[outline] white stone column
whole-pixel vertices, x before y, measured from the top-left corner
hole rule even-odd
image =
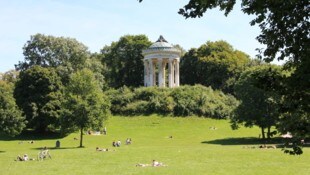
[[[152,74],[154,74],[153,63],[151,59],[149,61],[149,81],[148,86],[153,86],[153,79],[154,75]]]
[[[163,67],[163,63],[162,59],[158,59],[158,87],[163,87],[163,70],[162,65]]]
[[[148,76],[149,78],[148,73],[148,64],[146,60],[144,60],[144,86],[146,86],[147,88],[148,84]]]
[[[152,63],[153,69],[152,67],[153,77],[152,81],[153,79],[152,86],[157,86],[156,77],[157,77],[156,72],[157,67],[156,66],[156,61],[157,61],[155,58],[153,61],[152,59]]]
[[[175,77],[175,86],[178,87],[179,87],[180,82],[179,84],[180,80],[179,73],[179,63],[178,58],[175,63],[176,70],[175,73],[176,74]]]
[[[169,66],[169,76],[168,74],[169,80],[169,87],[174,87],[174,61],[170,59],[169,60],[169,64],[168,62]]]
[[[166,87],[166,62],[167,64],[166,60],[163,60],[163,65],[162,63],[163,67],[162,71],[163,69],[163,87]]]

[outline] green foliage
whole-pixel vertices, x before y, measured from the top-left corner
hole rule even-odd
[[[240,78],[237,82],[235,86],[235,92],[238,99],[240,99],[241,103],[236,109],[234,117],[231,118],[232,126],[235,128],[237,128],[238,123],[244,123],[246,127],[250,127],[256,125],[262,128],[262,137],[265,138],[264,129],[269,128],[268,132],[267,137],[270,138],[270,128],[275,125],[279,118],[280,114],[280,108],[282,96],[278,90],[282,88],[282,83],[283,75],[281,67],[274,66],[270,65],[264,65],[251,68],[243,73]]]
[[[125,108],[127,104],[131,103],[133,99],[133,94],[131,90],[127,87],[125,86],[115,90],[116,89],[111,89],[105,92],[105,93],[109,98],[111,102],[111,112],[113,113],[117,113],[124,114],[126,110]]]
[[[206,44],[201,46],[197,49],[192,49],[186,53],[182,59],[181,58],[180,66],[182,70],[181,79],[181,83],[186,84],[194,85],[195,84],[201,84],[206,86],[210,86],[214,89],[219,89],[229,93],[233,93],[233,86],[236,80],[249,63],[250,61],[249,56],[242,52],[237,50],[234,50],[233,47],[224,41],[220,41],[212,42],[208,41]]]
[[[86,60],[89,56],[89,52],[87,51],[87,47],[80,43],[76,40],[71,38],[57,37],[52,36],[48,35],[48,36],[41,34],[37,34],[30,37],[31,38],[25,45],[23,49],[24,51],[25,61],[19,63],[16,67],[19,70],[25,70],[30,68],[36,65],[39,65],[43,67],[56,67],[61,65],[65,66],[69,66],[70,63],[70,68],[76,70],[82,67]]]
[[[18,135],[23,129],[25,127],[26,121],[25,123],[25,118],[22,114],[22,112],[17,106],[13,97],[13,85],[10,83],[5,82],[1,80],[0,81],[0,131],[12,136]]]
[[[284,0],[273,1],[263,0],[241,0],[241,10],[246,14],[255,16],[255,19],[252,20],[250,24],[259,26],[261,30],[261,34],[257,38],[259,42],[267,46],[264,51],[265,61],[273,61],[276,57],[280,60],[289,59],[288,63],[295,66],[300,65],[304,62],[306,62],[310,51],[309,46],[310,42],[309,37],[309,32],[310,24],[309,20],[310,14],[309,6],[310,4],[308,0],[292,0],[288,1]],[[236,3],[236,0],[229,1],[217,0],[210,1],[208,0],[190,0],[184,7],[179,10],[179,14],[180,14],[187,18],[202,17],[207,10],[219,7],[221,11],[224,10],[226,16],[231,11]]]
[[[102,58],[102,62],[106,65],[108,69],[105,76],[108,81],[110,86],[115,88],[119,88],[123,86],[133,87],[137,87],[143,85],[143,80],[144,70],[142,50],[148,48],[151,44],[148,38],[144,35],[127,35],[120,38],[118,42],[112,42],[111,46],[106,46],[101,50]]]
[[[95,53],[96,54],[92,54],[91,57],[86,60],[85,67],[86,68],[90,70],[94,73],[95,79],[99,82],[100,86],[103,90],[106,89],[108,89],[108,85],[104,76],[105,73],[107,68],[101,63],[101,59],[99,54]]]
[[[174,110],[174,114],[177,115],[184,116],[197,115],[214,118],[220,119],[229,118],[232,112],[239,102],[232,96],[223,94],[221,91],[216,91],[212,90],[212,88],[199,85],[195,86],[182,86],[181,88],[177,88],[172,92],[172,96],[176,104]]]
[[[79,42],[75,39],[71,38],[48,36],[41,34],[36,34],[32,36],[30,40],[26,42],[25,46],[23,48],[23,53],[25,57],[25,60],[15,65],[17,70],[26,70],[36,65],[44,67],[52,67],[57,68],[57,73],[61,76],[63,84],[66,84],[68,80],[70,74],[75,71],[84,68],[86,60],[90,57],[90,54],[87,47],[83,44]]]
[[[94,74],[90,70],[86,69],[82,69],[81,71],[78,71],[70,76],[70,80],[68,84],[65,89],[65,98],[62,105],[61,126],[62,132],[66,134],[80,129],[81,134],[80,137],[80,147],[84,146],[83,145],[83,133],[84,129],[92,129],[99,130],[103,125],[104,120],[108,118],[110,104],[108,100],[102,92],[99,82],[95,78]]]
[[[1,80],[11,83],[16,83],[17,80],[19,75],[19,71],[13,70],[9,70],[11,71],[8,71],[4,73],[0,73],[0,80]]]
[[[199,85],[194,86],[184,86],[177,88],[169,89],[171,88],[145,87],[138,88],[131,90],[125,86],[117,90],[112,89],[106,92],[106,93],[110,98],[112,105],[111,110],[113,114],[134,115],[146,115],[154,113],[165,115],[186,116],[197,115],[221,119],[228,118],[235,107],[237,106],[238,102],[233,96],[223,94],[221,91],[215,91],[209,88]]]
[[[49,131],[47,130],[53,129],[59,125],[59,113],[62,97],[61,91],[62,85],[60,78],[57,74],[53,68],[45,68],[38,66],[34,66],[28,70],[20,72],[20,77],[15,86],[14,95],[17,104],[23,111],[26,116],[26,120],[28,121],[28,126],[40,132]]]

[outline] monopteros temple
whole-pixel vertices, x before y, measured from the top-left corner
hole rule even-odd
[[[180,85],[179,66],[181,51],[169,44],[161,35],[158,40],[154,43],[147,49],[142,52],[144,56],[144,86],[148,86],[169,87],[177,87]]]

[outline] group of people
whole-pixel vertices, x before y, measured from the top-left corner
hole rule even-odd
[[[247,148],[254,149],[258,148],[261,149],[276,149],[277,148],[276,145],[270,145],[262,144],[264,145],[254,146],[243,146],[243,148]]]
[[[113,141],[112,144],[113,147],[120,147],[121,145],[121,141],[119,140],[117,141]],[[132,139],[131,138],[127,138],[125,142],[126,142],[126,145],[128,145],[132,143]]]
[[[32,144],[35,142],[32,140],[30,141],[26,142]],[[18,142],[18,144],[23,144],[24,142],[25,141],[22,141]]]
[[[120,147],[121,145],[121,141],[119,140],[117,141],[113,141],[112,144],[113,147]]]
[[[105,126],[104,129],[99,131],[97,131],[87,130],[87,134],[90,135],[101,135],[99,134],[107,135],[107,129]]]
[[[51,156],[48,149],[46,148],[48,147],[43,147],[38,154],[37,160],[42,160],[46,158],[50,158],[51,160]],[[35,160],[35,158],[29,158],[27,154],[25,154],[22,156],[18,155],[16,160],[14,161],[24,161]]]

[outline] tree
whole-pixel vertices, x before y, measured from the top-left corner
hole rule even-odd
[[[234,49],[231,45],[224,41],[220,41],[212,42],[208,41],[207,43],[201,46],[197,49],[192,49],[187,52],[181,60],[180,66],[183,72],[181,76],[181,82],[185,84],[191,84],[189,85],[200,84],[210,86],[215,89],[218,89],[231,93],[233,92],[233,86],[236,80],[242,72],[246,67],[250,61],[249,56],[242,52]]]
[[[107,70],[106,66],[102,64],[101,59],[101,55],[96,53],[93,53],[90,58],[86,60],[85,67],[93,72],[96,79],[100,84],[100,87],[104,90],[109,88],[107,82],[106,78],[104,76],[107,71]]]
[[[63,107],[61,119],[61,129],[64,134],[69,133],[80,129],[80,147],[83,147],[83,131],[90,128],[95,129],[100,129],[103,125],[103,123],[109,113],[110,104],[106,97],[104,96],[99,84],[96,80],[93,73],[87,69],[83,69],[80,71],[78,71],[70,76],[69,83],[65,89],[65,99],[63,102],[62,107]]]
[[[44,67],[52,67],[56,68],[57,66],[57,71],[61,77],[64,84],[68,80],[69,74],[77,70],[84,68],[85,63],[87,58],[89,58],[90,54],[87,47],[83,44],[72,38],[56,37],[48,35],[48,36],[41,34],[36,34],[31,36],[30,40],[26,42],[25,46],[23,48],[23,53],[25,57],[25,60],[15,65],[16,69],[23,71],[28,69],[36,65]]]
[[[10,70],[4,73],[0,73],[0,80],[6,81],[7,82],[12,83],[14,84],[17,80],[19,75],[19,71],[14,70]]]
[[[0,80],[0,131],[12,136],[14,136],[18,134],[22,131],[25,126],[25,118],[22,114],[22,112],[17,106],[13,97],[13,84]]]
[[[20,72],[20,77],[16,84],[14,91],[14,96],[16,100],[17,105],[21,108],[26,116],[26,120],[28,121],[28,127],[33,128],[40,132],[44,132],[50,130],[55,129],[59,123],[59,113],[62,97],[61,88],[62,90],[62,84],[60,78],[57,74],[53,68],[45,68],[38,66],[34,66],[28,70]]]
[[[243,123],[247,127],[251,127],[254,125],[261,127],[261,134],[263,139],[265,139],[265,129],[268,129],[267,133],[267,137],[270,138],[271,134],[270,130],[272,126],[275,126],[277,121],[279,120],[281,100],[282,96],[278,90],[281,87],[282,83],[283,74],[281,68],[276,66],[270,65],[263,65],[254,67],[242,73],[240,78],[237,82],[235,86],[235,92],[237,97],[242,103],[235,109],[235,115],[231,119],[233,129],[237,129],[239,123]]]
[[[144,70],[142,50],[148,48],[151,44],[148,38],[144,35],[127,35],[120,38],[118,42],[112,42],[111,46],[106,46],[101,50],[102,58],[102,62],[107,66],[107,70],[106,77],[110,85],[111,86],[116,88],[124,86],[135,87],[142,86],[143,82]]]

